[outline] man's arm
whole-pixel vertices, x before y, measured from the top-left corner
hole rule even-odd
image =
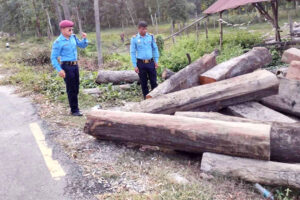
[[[57,41],[55,42],[54,43],[52,47],[51,60],[52,65],[59,73],[62,69],[59,62],[58,61],[58,57],[60,56],[61,48],[61,47],[58,41]]]
[[[76,43],[79,48],[86,48],[88,45],[88,41],[86,37],[87,36],[86,33],[82,33],[82,38],[84,39],[80,40],[75,36]]]
[[[137,64],[136,49],[135,39],[136,38],[132,37],[130,46],[130,50],[131,60],[134,68],[137,68]]]

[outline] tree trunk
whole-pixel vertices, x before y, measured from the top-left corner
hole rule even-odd
[[[275,161],[291,163],[300,163],[300,153],[299,155],[300,149],[300,124],[298,123],[291,124],[283,123],[275,123],[272,125],[271,134],[271,160]]]
[[[66,20],[71,20],[71,16],[69,8],[68,4],[69,6],[69,4],[68,0],[61,0],[62,5],[64,13],[64,16]]]
[[[160,96],[161,95],[173,92],[180,90],[189,88],[194,86],[198,86],[200,84],[199,79],[199,75],[210,69],[216,65],[216,60],[217,52],[213,52],[213,53],[204,56],[186,67],[178,72],[173,76],[169,79],[161,84],[151,92],[147,95],[147,98],[151,98]]]
[[[223,44],[223,26],[222,19],[223,21],[222,16],[223,11],[221,11],[219,15],[220,15],[219,23],[220,31],[220,50],[222,50]]]
[[[137,73],[136,72],[132,70],[124,71],[115,71],[101,70],[98,72],[98,76],[96,80],[96,83],[100,84],[105,83],[121,84],[122,83],[132,83],[136,81],[139,81],[139,77]]]
[[[175,115],[176,116],[188,117],[204,119],[214,120],[232,122],[238,122],[255,123],[259,123],[259,124],[263,123],[263,122],[247,119],[239,117],[236,117],[230,116],[215,112],[176,112]],[[271,124],[270,122],[269,124]]]
[[[155,15],[155,23],[156,31],[156,35],[160,34],[159,33],[158,26],[158,22],[156,12]]]
[[[37,12],[36,1],[37,0],[32,0],[32,2],[34,9],[36,20],[36,32],[38,37],[41,37],[41,30],[39,17]]]
[[[51,38],[52,38],[54,34],[53,31],[51,21],[51,17],[50,19],[49,13],[47,8],[44,8],[47,16],[48,21],[48,25],[50,33]]]
[[[76,7],[76,15],[78,23],[80,33],[84,32],[83,31],[82,26],[82,22],[80,16],[78,7]]]
[[[279,91],[278,95],[276,95],[264,98],[261,100],[262,104],[263,104],[276,110],[295,116],[300,117],[300,96],[299,92],[300,88],[300,82],[296,80],[289,80],[281,77],[280,82]]]
[[[259,183],[269,185],[276,185],[287,186],[291,187],[300,188],[300,164],[289,164],[276,162],[255,160],[253,159],[240,158],[229,156],[221,155],[210,153],[204,153],[201,164],[201,170],[208,173],[213,173],[225,176],[228,176],[242,179],[251,182],[255,183]]]
[[[175,74],[176,73],[171,70],[167,68],[166,67],[162,73],[162,79],[165,80],[169,79],[169,78]]]
[[[213,68],[201,75],[200,76],[200,83],[202,84],[206,84],[226,79],[252,72],[268,64],[272,61],[272,57],[268,49],[263,47],[256,47],[249,51],[249,52],[238,57],[233,58],[228,61],[222,63]]]
[[[59,5],[58,0],[54,0],[54,4],[57,18],[58,20],[58,24],[63,20],[61,10]]]
[[[171,24],[171,35],[175,34],[174,33],[175,25],[175,23],[172,19]],[[175,36],[172,37],[173,44],[175,44],[176,40],[175,42]]]
[[[168,94],[141,102],[132,109],[137,112],[156,113],[173,114],[178,111],[214,111],[219,110],[225,107],[253,100],[255,100],[278,93],[278,88],[279,82],[276,76],[272,73],[265,70],[262,70],[251,73],[211,84],[199,86]],[[165,82],[167,82],[177,76],[177,73]]]
[[[300,163],[300,127],[299,123],[279,123],[261,122],[249,119],[228,116],[217,113],[197,112],[176,112],[175,116],[180,116],[198,118],[203,119],[216,120],[220,121],[250,123],[255,124],[259,124],[263,123],[272,125],[270,142],[271,146],[271,160],[276,161],[290,163]]]
[[[132,21],[133,26],[137,25],[135,23],[134,17],[133,19],[132,10],[131,12],[128,5],[128,1],[126,0],[125,3],[126,1],[126,6]]]
[[[89,134],[99,139],[111,140],[158,146],[189,152],[197,153],[206,152],[214,152],[250,158],[269,160],[270,154],[270,125],[232,122],[227,122],[180,117],[165,115],[112,111],[99,110],[89,113],[87,117],[87,122],[84,129],[85,133]]]
[[[262,105],[262,104],[255,102],[247,102],[241,104],[230,106],[226,108],[226,111],[231,114],[238,117],[241,117],[253,120],[261,121],[266,122],[277,122],[290,123],[294,123],[299,122],[287,116],[282,114]]]
[[[99,14],[99,0],[94,0],[94,10],[95,16],[96,32],[97,45],[98,59],[98,67],[102,66],[103,62],[102,48],[101,35],[100,17]]]

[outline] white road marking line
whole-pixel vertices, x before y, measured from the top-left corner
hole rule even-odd
[[[51,175],[54,180],[59,180],[66,175],[66,174],[61,166],[57,160],[53,160],[52,157],[52,149],[47,146],[45,139],[45,137],[41,129],[37,123],[31,123],[29,126],[39,147],[44,159],[49,171]]]

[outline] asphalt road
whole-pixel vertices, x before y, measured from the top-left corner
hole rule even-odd
[[[9,87],[4,87],[0,86],[0,200],[62,200],[69,199],[65,194],[66,181],[64,168],[60,165],[59,161],[52,158],[52,149],[48,146],[43,134],[44,130],[42,129],[41,122],[36,113],[34,108],[29,100],[25,98],[21,98],[13,94],[13,89]]]

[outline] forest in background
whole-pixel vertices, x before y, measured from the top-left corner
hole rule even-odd
[[[35,36],[39,37],[59,34],[58,23],[63,19],[70,19],[76,22],[76,29],[81,29],[87,32],[95,32],[95,26],[94,5],[93,1],[84,0],[0,0],[0,31],[7,32],[11,34],[19,34],[23,36]],[[103,0],[99,2],[99,16],[101,23],[101,28],[114,28],[129,27],[137,24],[139,20],[145,20],[153,25],[157,24],[164,24],[173,22],[173,24],[180,23],[184,24],[190,19],[201,15],[204,10],[214,3],[214,0],[140,0],[136,1],[132,0]],[[253,6],[246,6],[234,10],[230,10],[227,14],[232,16],[244,14],[247,15],[258,14]],[[291,1],[280,1],[280,9],[288,10],[292,8],[296,9],[299,4],[299,0]],[[269,10],[271,5],[265,4],[266,9]]]

